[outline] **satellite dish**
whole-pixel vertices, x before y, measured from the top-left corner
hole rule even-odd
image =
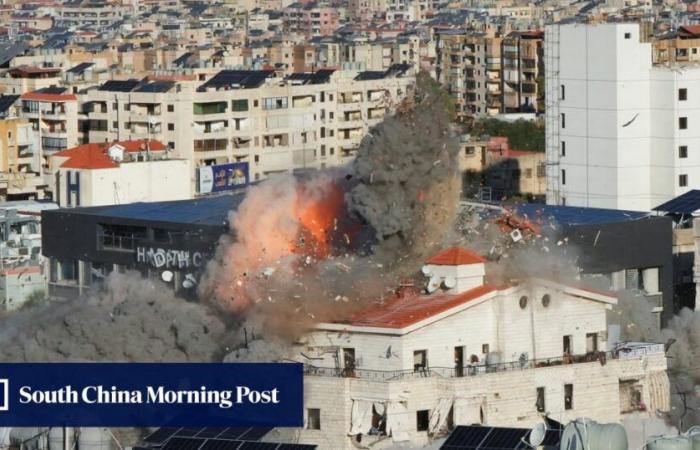
[[[440,277],[434,276],[432,276],[429,281],[427,285],[426,289],[428,293],[432,293],[436,291],[440,286],[441,285],[441,281]]]
[[[529,438],[529,442],[531,446],[536,447],[540,446],[542,443],[544,441],[547,429],[545,423],[539,423],[531,430]]]
[[[422,273],[426,276],[430,276],[432,272],[429,266],[426,265],[421,268]]]
[[[167,270],[162,272],[161,277],[164,282],[168,283],[172,281],[174,275],[172,271]]]
[[[448,276],[443,280],[443,284],[445,288],[450,289],[454,288],[457,284],[457,282],[456,278],[452,276]]]

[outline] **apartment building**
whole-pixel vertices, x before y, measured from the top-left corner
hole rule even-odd
[[[8,70],[4,77],[0,79],[0,89],[3,93],[10,94],[23,94],[25,93],[59,84],[61,80],[61,69],[57,67],[49,67],[27,66],[22,65]]]
[[[27,119],[22,119],[15,116],[3,118],[0,122],[0,197],[3,201],[10,200],[21,200],[33,198],[41,199],[44,197],[45,183],[40,174],[39,149],[39,142],[31,124]]]
[[[612,295],[541,279],[522,280],[515,285],[495,286],[485,281],[485,259],[464,248],[450,248],[427,260],[422,272],[428,274],[427,295],[405,288],[396,297],[373,305],[342,322],[320,324],[300,342],[297,360],[305,364],[305,429],[277,432],[281,440],[290,432],[302,443],[318,445],[318,449],[352,449],[359,445],[385,448],[400,444],[424,445],[459,424],[532,427],[544,414],[563,422],[584,416],[603,422],[617,422],[631,413],[652,417],[657,410],[668,412],[670,395],[663,344],[621,344],[613,341],[607,330],[606,312],[618,302]]]
[[[542,31],[516,31],[507,35],[502,42],[502,78],[503,98],[502,111],[506,113],[535,112],[544,112],[544,58],[543,43],[544,35]]]
[[[468,135],[463,135],[460,141],[460,151],[458,159],[460,171],[463,175],[463,197],[470,199],[477,198],[488,201],[497,201],[504,198],[519,197],[525,197],[533,199],[544,199],[546,192],[546,177],[545,156],[544,152],[523,151],[511,148],[507,137],[492,137],[488,139],[474,138]]]
[[[457,103],[457,118],[463,121],[475,116],[492,115],[503,113],[536,112],[543,110],[543,93],[540,87],[544,73],[543,54],[543,33],[539,31],[513,32],[504,37],[495,36],[461,29],[436,30],[436,77],[449,91]]]
[[[119,3],[115,2],[84,0],[71,0],[55,7],[57,14],[57,22],[61,25],[66,27],[89,28],[99,29],[105,27],[113,25],[117,22],[123,20],[129,13],[133,11],[130,7],[124,6]]]
[[[363,138],[371,127],[378,123],[396,102],[406,94],[416,80],[408,65],[397,65],[385,71],[352,73],[322,70],[312,73],[294,73],[283,78],[275,76],[274,71],[220,71],[205,81],[164,81],[142,82],[138,80],[109,81],[86,94],[83,104],[82,126],[91,143],[150,138],[160,140],[170,148],[173,156],[190,161],[193,171],[202,166],[241,162],[249,162],[250,180],[260,180],[273,173],[316,169],[343,164],[352,160]]]
[[[328,36],[333,34],[340,25],[338,11],[335,7],[321,6],[315,3],[304,4],[300,3],[294,3],[284,8],[283,23],[284,29],[286,34],[295,33],[303,36],[308,39],[314,36]]]
[[[652,64],[652,43],[642,42],[639,24],[610,23],[593,25],[574,24],[550,26],[546,32],[547,69],[546,84],[548,102],[546,114],[546,141],[548,174],[547,203],[556,204],[647,211],[700,185],[700,129],[696,126],[700,121],[694,100],[700,91],[700,66],[686,63]]]
[[[55,152],[77,145],[79,140],[78,127],[78,99],[76,95],[68,93],[66,88],[53,86],[24,94],[20,97],[21,105],[21,116],[30,122],[39,142],[39,155],[41,167],[48,167],[48,157]]]

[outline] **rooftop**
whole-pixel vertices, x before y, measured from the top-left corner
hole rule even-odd
[[[79,214],[126,219],[148,222],[164,222],[182,224],[217,226],[227,226],[229,212],[236,209],[243,200],[244,195],[240,193],[201,197],[193,200],[185,200],[145,203],[141,202],[121,205],[75,208],[68,210],[71,214]]]
[[[611,223],[623,222],[642,219],[651,216],[647,212],[594,208],[567,206],[562,206],[527,203],[515,205],[515,209],[518,214],[525,216],[530,220],[536,222],[540,219],[553,221],[561,225],[589,225]]]
[[[485,263],[487,261],[482,257],[476,253],[461,247],[452,247],[441,252],[427,260],[425,264],[440,265],[465,265]]]
[[[121,146],[126,152],[145,152],[148,144],[148,150],[153,151],[163,151],[167,148],[159,141],[133,140],[131,141],[122,141],[109,144],[91,143],[81,145],[55,153],[52,157],[65,158],[69,158],[59,166],[65,168],[95,170],[116,168],[120,165],[112,159],[107,153],[108,148],[117,145]]]

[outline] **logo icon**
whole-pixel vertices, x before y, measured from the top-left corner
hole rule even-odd
[[[9,407],[9,379],[0,379],[0,412],[4,411],[8,411]]]

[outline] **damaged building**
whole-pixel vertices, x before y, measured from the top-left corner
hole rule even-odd
[[[428,281],[423,294],[409,288],[399,290],[395,298],[378,302],[343,322],[320,323],[300,344],[296,358],[305,365],[305,425],[299,436],[300,441],[324,448],[386,447],[402,441],[424,446],[458,425],[473,424],[532,427],[546,414],[565,422],[583,416],[606,422],[617,422],[630,413],[649,415],[669,409],[669,384],[664,345],[651,343],[620,343],[608,332],[606,314],[618,301],[613,294],[572,286],[541,278],[503,285],[491,284],[485,280],[486,260],[465,248],[453,247],[427,260],[422,270]]]

